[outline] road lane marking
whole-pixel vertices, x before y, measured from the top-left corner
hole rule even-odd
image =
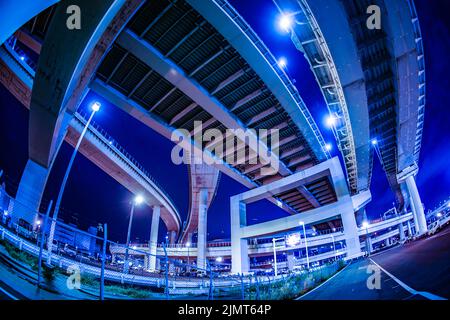
[[[0,291],[2,292],[10,298],[14,300],[20,300],[5,290],[1,287],[0,286]]]
[[[371,261],[396,282],[403,288],[413,295],[420,295],[430,300],[446,300],[448,299],[433,294],[428,292],[422,291],[418,291],[410,287],[406,284],[394,276],[383,268],[372,259],[370,259]]]

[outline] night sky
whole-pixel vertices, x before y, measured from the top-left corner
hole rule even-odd
[[[450,3],[446,1],[415,0],[421,24],[425,44],[427,81],[427,100],[424,132],[419,166],[418,187],[426,209],[432,208],[449,195],[450,177],[449,163],[450,109],[447,104],[450,99],[449,83],[450,63],[448,57],[450,50]],[[175,166],[169,156],[174,144],[91,92],[80,107],[84,109],[94,100],[102,102],[102,109],[95,117],[95,121],[108,132],[156,178],[173,199],[183,220],[187,217],[189,205],[189,188],[187,166]],[[75,215],[83,228],[102,222],[109,223],[109,239],[124,242],[132,194],[85,158],[79,153],[75,162],[64,196],[60,216],[70,223]],[[258,34],[277,58],[284,57],[288,60],[288,70],[306,104],[313,115],[326,141],[334,144],[333,155],[339,155],[331,132],[325,127],[324,120],[327,112],[324,100],[308,64],[301,53],[297,51],[288,36],[279,32],[275,24],[277,11],[271,0],[232,0],[230,1]],[[28,111],[0,84],[0,168],[6,172],[5,180],[8,192],[14,195],[23,169],[27,161],[28,131]],[[229,238],[229,197],[247,189],[227,176],[222,174],[217,196],[208,212],[208,227],[209,239]],[[393,206],[394,198],[377,158],[375,157],[371,191],[374,200],[366,207],[369,218],[376,218]],[[64,142],[50,175],[43,202],[56,198],[63,174],[73,148]],[[286,215],[283,211],[265,200],[249,206],[248,218],[250,225]],[[132,239],[140,242],[149,240],[151,208],[144,206],[136,211]],[[165,236],[165,226],[160,223],[160,240]]]

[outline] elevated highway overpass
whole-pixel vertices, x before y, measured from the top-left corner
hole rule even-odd
[[[425,69],[423,43],[417,14],[413,0],[390,1],[318,0],[277,0],[281,12],[287,7],[299,9],[294,14],[286,12],[282,14],[292,15],[294,21],[289,31],[296,48],[303,53],[310,65],[327,103],[331,118],[330,122],[344,159],[352,192],[358,192],[369,188],[372,166],[373,148],[379,158],[393,192],[395,193],[399,211],[409,205],[419,220],[420,233],[427,232],[422,205],[413,176],[417,174],[424,119],[425,101]],[[370,29],[367,25],[367,21],[372,12],[367,9],[372,5],[378,5],[381,13],[381,29]]]
[[[237,12],[225,0],[131,1],[106,1],[92,18],[82,36],[76,37],[65,28],[59,28],[65,15],[63,8],[65,1],[49,10],[41,31],[42,46],[39,51],[36,77],[30,97],[30,159],[20,185],[38,184],[33,190],[43,190],[48,170],[73,118],[80,100],[88,90],[94,91],[168,139],[179,138],[186,149],[203,152],[203,156],[219,170],[251,189],[269,184],[322,163],[330,157],[320,132],[292,82],[259,38]],[[392,45],[403,35],[368,34],[361,23],[349,23],[354,19],[360,22],[361,8],[347,1],[343,5],[333,0],[323,6],[335,6],[345,28],[342,36],[356,61],[362,61],[350,68],[342,51],[343,46],[330,41],[338,30],[324,21],[326,15],[315,2],[301,1],[296,4],[303,10],[307,32],[292,30],[292,36],[298,48],[304,51],[320,84],[331,113],[337,119],[335,133],[344,158],[351,196],[355,196],[369,189],[372,160],[371,141],[376,133],[378,151],[392,187],[396,190],[400,208],[403,209],[403,195],[398,183],[406,179],[413,210],[422,233],[424,229],[420,199],[412,176],[417,170],[411,159],[417,160],[421,129],[424,95],[418,97],[419,108],[415,114],[414,88],[406,97],[397,98],[399,92],[394,71],[401,75],[409,65],[390,63],[406,53],[410,64],[416,56],[419,62],[418,81],[423,82],[420,29],[416,17],[409,21],[408,14],[390,22],[391,27],[400,21],[405,28],[393,28],[388,31],[406,30],[408,47],[414,41],[414,53]],[[292,215],[308,213],[337,201],[331,182],[324,178],[269,198]],[[280,140],[274,146],[256,135],[261,162],[254,164],[229,161],[228,155],[238,160],[242,150],[247,154],[258,151],[243,135],[232,133],[238,148],[221,152],[217,147],[224,138],[216,138],[205,141],[191,138],[196,132],[195,121],[202,121],[201,133],[207,129],[214,129],[223,137],[229,137],[228,129],[278,129]],[[180,240],[184,243],[193,229],[205,231],[206,211],[215,191],[217,180],[214,173],[198,195],[191,176],[191,208],[188,221]],[[404,111],[405,127],[417,126],[413,158],[407,150],[402,157],[402,171],[397,168],[397,119],[391,115]],[[262,168],[280,168],[273,174],[263,174]],[[21,31],[34,34],[35,23]],[[68,43],[84,50],[66,51]],[[38,130],[45,133],[43,139],[36,140]],[[79,0],[81,6],[91,6],[88,0]],[[382,55],[370,51],[371,46],[378,48]],[[415,80],[413,71],[405,87]],[[406,132],[400,142],[412,138]],[[38,200],[27,207],[36,207]],[[64,94],[52,96],[55,91]],[[394,6],[391,11],[402,9]]]
[[[259,154],[263,159],[255,164],[227,162],[230,151],[218,152],[217,146],[221,140],[199,141],[189,138],[186,148],[204,151],[204,157],[211,159],[216,168],[250,188],[271,182],[319,163],[329,158],[322,136],[294,85],[259,38],[236,11],[225,1],[183,1],[150,2],[136,1],[105,2],[104,7],[96,13],[83,35],[72,39],[73,33],[59,26],[65,14],[63,9],[64,1],[42,13],[42,18],[37,17],[16,34],[19,41],[33,49],[39,56],[30,104],[30,162],[25,171],[20,185],[39,184],[33,190],[42,190],[49,168],[81,98],[89,88],[169,139],[183,129],[192,134],[195,120],[203,121],[203,129],[214,129],[228,138],[227,129],[279,129],[279,142],[271,145],[265,143],[261,137],[257,137]],[[292,214],[308,211],[335,201],[329,183],[320,180],[316,185],[305,186],[270,200],[275,203],[281,202],[285,210]],[[230,153],[238,161],[243,150],[247,154],[257,151],[245,136],[235,136],[237,148]],[[186,232],[179,241],[186,241],[186,235],[195,230],[201,206],[197,208],[193,200]],[[261,173],[266,164],[280,169],[269,176]],[[66,92],[50,104],[52,92]],[[215,189],[214,183],[207,187],[209,202]],[[63,45],[73,46],[86,49],[68,52]],[[47,134],[36,142],[34,133],[38,130]],[[80,6],[90,7],[88,1],[81,0]],[[60,70],[47,78],[48,70]],[[27,207],[38,207],[38,200]],[[18,197],[25,199],[19,187]],[[53,112],[42,112],[49,107]],[[50,51],[53,43],[59,44]],[[37,180],[26,177],[41,177]],[[191,199],[198,197],[191,193]]]

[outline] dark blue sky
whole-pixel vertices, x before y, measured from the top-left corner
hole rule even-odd
[[[417,0],[416,4],[421,22],[425,44],[427,75],[427,102],[418,183],[418,187],[426,207],[430,208],[449,196],[450,176],[449,164],[450,110],[446,104],[450,99],[448,74],[450,70],[450,63],[447,57],[450,50],[450,25],[449,20],[450,4],[446,1]],[[172,165],[170,154],[173,144],[107,102],[90,93],[80,108],[84,108],[93,100],[101,100],[102,108],[94,120],[105,129],[156,178],[174,200],[183,219],[187,216],[189,196],[187,167]],[[131,194],[124,188],[81,155],[76,160],[63,199],[61,216],[67,220],[76,213],[82,226],[95,225],[99,222],[108,222],[111,240],[124,241],[125,237]],[[299,91],[314,117],[327,142],[334,142],[331,132],[324,127],[324,119],[327,113],[325,103],[313,75],[301,53],[296,50],[288,36],[279,33],[275,25],[277,11],[271,0],[232,0],[230,1],[255,30],[277,58],[283,56],[287,58],[289,74],[295,79]],[[0,166],[7,174],[6,181],[10,191],[14,193],[27,159],[27,139],[28,111],[6,91],[4,87],[0,86]],[[229,197],[247,189],[223,174],[217,195],[208,213],[208,223],[209,239],[229,238]],[[366,207],[369,217],[375,218],[391,207],[394,199],[380,165],[375,158],[372,185],[373,202]],[[54,165],[44,196],[46,200],[55,198],[72,149],[64,144]],[[260,202],[249,207],[249,223],[260,222],[285,215],[279,208],[267,202]],[[143,207],[136,211],[132,239],[138,238],[142,241],[149,238],[151,208]],[[165,227],[160,223],[160,240],[164,235]],[[333,155],[337,155],[337,150],[334,146]]]

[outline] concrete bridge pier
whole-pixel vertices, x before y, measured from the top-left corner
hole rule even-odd
[[[355,215],[352,209],[342,214],[341,213],[341,218],[345,234],[345,238],[347,249],[347,257],[358,256],[361,252],[358,231]]]
[[[204,270],[207,268],[206,261],[207,232],[207,224],[208,190],[206,189],[201,189],[198,195],[199,197],[198,227],[197,248],[197,266],[200,270]]]
[[[399,224],[399,229],[400,241],[404,241],[405,239],[405,232],[403,222]]]
[[[414,235],[419,234],[419,227],[417,213],[415,206],[415,204],[412,199],[411,197],[410,199],[410,205],[413,216],[414,228]]]
[[[295,261],[294,252],[291,251],[287,253],[287,262],[288,268],[291,272],[293,270],[295,265]]]
[[[157,251],[158,231],[159,227],[160,213],[161,209],[160,206],[153,206],[152,221],[151,225],[150,242],[150,255],[148,264],[148,268],[151,272],[156,270],[156,255]]]
[[[412,174],[405,179],[406,184],[411,200],[412,209],[414,213],[416,225],[417,227],[416,232],[420,235],[426,233],[428,230],[424,210],[414,177]]]
[[[34,223],[38,212],[42,196],[43,195],[49,172],[49,169],[42,166],[33,160],[29,159],[25,167],[19,186],[14,204],[12,218],[13,222],[17,222],[20,218],[30,223]]]
[[[411,223],[409,220],[407,223],[408,232],[408,236],[411,237],[413,236],[412,230]]]
[[[172,230],[174,231],[170,231],[168,232],[169,234],[169,243],[171,244],[175,244],[176,240],[176,231]]]

